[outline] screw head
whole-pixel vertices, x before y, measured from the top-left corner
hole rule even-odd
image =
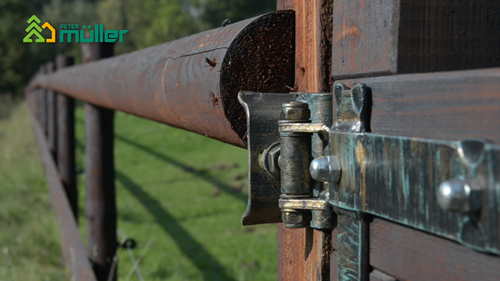
[[[308,120],[310,117],[310,111],[307,104],[306,103],[298,102],[289,102],[291,103],[286,103],[282,105],[282,110],[280,115],[280,119],[283,120]]]
[[[339,157],[335,156],[323,156],[325,157],[320,157],[313,160],[310,165],[310,173],[312,178],[317,181],[324,182],[330,182],[334,183],[339,182],[342,169],[341,164]]]

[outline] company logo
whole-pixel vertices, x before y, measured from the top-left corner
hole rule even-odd
[[[55,43],[56,41],[56,32],[54,28],[47,22],[44,23],[41,28],[39,25],[41,21],[34,14],[33,16],[29,18],[27,22],[30,25],[26,28],[26,32],[29,33],[24,37],[23,42],[26,43],[32,43],[33,41],[30,37],[35,36],[37,37],[35,41],[37,43],[41,43],[45,42],[50,43]],[[51,37],[50,39],[46,39],[39,33],[42,32],[42,27],[43,29],[48,28],[51,32]]]
[[[95,24],[93,30],[91,25],[83,25],[83,29],[79,29],[80,24],[60,24],[59,29],[59,42],[75,42],[90,43],[92,42],[113,43],[117,41],[122,43],[123,41],[124,34],[128,33],[128,30],[105,30],[103,24]],[[40,27],[39,25],[41,21],[34,15],[27,21],[30,24],[26,30],[27,34],[22,41],[25,43],[33,43],[32,37],[36,35],[36,43],[56,43],[56,30],[47,21]],[[51,38],[47,39],[40,34],[44,28],[48,28],[51,32]]]

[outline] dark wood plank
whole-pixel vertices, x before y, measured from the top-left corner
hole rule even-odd
[[[57,105],[56,92],[49,90],[46,91],[47,99],[47,138],[49,145],[51,153],[57,164],[58,157],[57,156]],[[55,69],[55,65],[53,61],[50,61],[45,64],[46,73],[53,73]]]
[[[78,195],[76,179],[75,164],[75,109],[75,102],[73,98],[56,92],[57,106],[57,160],[60,177],[67,195],[74,216],[78,223]],[[56,66],[58,70],[73,65],[73,58],[63,55],[58,55],[56,58]]]
[[[371,115],[371,132],[380,134],[413,137],[449,140],[459,140],[467,138],[482,138],[500,144],[500,68],[421,74],[401,75],[373,78],[364,78],[336,81],[351,86],[357,83],[365,83],[371,90],[373,103]],[[334,98],[334,108],[337,106]]]
[[[86,203],[87,233],[89,257],[98,281],[117,281],[117,270],[114,261],[114,257],[117,250],[117,240],[116,236],[117,222],[114,159],[114,111],[86,102],[84,106],[85,114],[85,165],[86,187]],[[113,56],[113,44],[101,43],[81,43],[83,62],[87,63],[108,57]]]
[[[483,254],[446,239],[441,238],[419,231],[380,219],[375,219],[370,226],[370,262],[373,267],[384,272],[388,272],[399,280],[500,280],[500,257]]]
[[[365,77],[379,75],[473,69],[500,66],[500,1],[478,0],[455,1],[451,0],[436,1],[432,0],[415,1],[411,0],[337,0],[334,5],[333,52],[332,75],[335,80],[356,77]]]
[[[373,270],[370,274],[369,276],[369,280],[372,281],[396,281],[396,279],[382,272],[377,270]]]

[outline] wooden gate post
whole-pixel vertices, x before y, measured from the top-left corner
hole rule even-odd
[[[333,0],[313,0],[309,1],[295,0],[278,0],[277,9],[295,9],[296,19],[295,89],[295,91],[315,93],[324,92],[331,92],[329,76],[329,64],[324,64],[331,56],[331,43],[332,37],[331,32],[331,14],[328,14],[328,10],[333,8]],[[288,229],[282,224],[278,224],[278,280],[330,280],[330,268],[336,268],[336,256],[331,244],[331,231],[321,231],[310,228],[302,229]]]
[[[75,154],[74,105],[74,99],[66,95],[56,93],[57,107],[57,162],[60,176],[74,216],[76,221],[78,221],[78,206],[77,202],[78,196],[76,184],[75,163]],[[60,70],[68,66],[73,65],[73,58],[63,55],[58,55],[56,58],[56,69]]]
[[[117,248],[116,231],[116,212],[114,174],[114,111],[87,103],[85,103],[85,122],[86,144],[85,150],[86,176],[86,207],[88,246],[89,254],[98,281],[107,280],[109,275],[113,276],[112,280],[116,280],[116,266],[111,273],[113,260]],[[113,44],[87,43],[82,45],[83,62],[86,63],[112,56]]]

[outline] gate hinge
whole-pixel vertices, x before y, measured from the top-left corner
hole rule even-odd
[[[244,225],[284,222],[288,228],[312,227],[319,229],[332,229],[336,224],[335,213],[342,214],[344,224],[351,220],[352,225],[339,225],[339,229],[347,231],[351,229],[366,230],[364,219],[367,215],[383,218],[454,240],[477,250],[500,254],[500,146],[492,145],[483,140],[473,139],[458,141],[431,140],[407,137],[380,135],[370,132],[370,119],[372,104],[370,87],[360,84],[350,89],[340,83],[334,87],[334,94],[317,93],[270,94],[250,92],[240,92],[239,99],[246,111],[249,159],[249,196],[248,207],[242,221]]]

